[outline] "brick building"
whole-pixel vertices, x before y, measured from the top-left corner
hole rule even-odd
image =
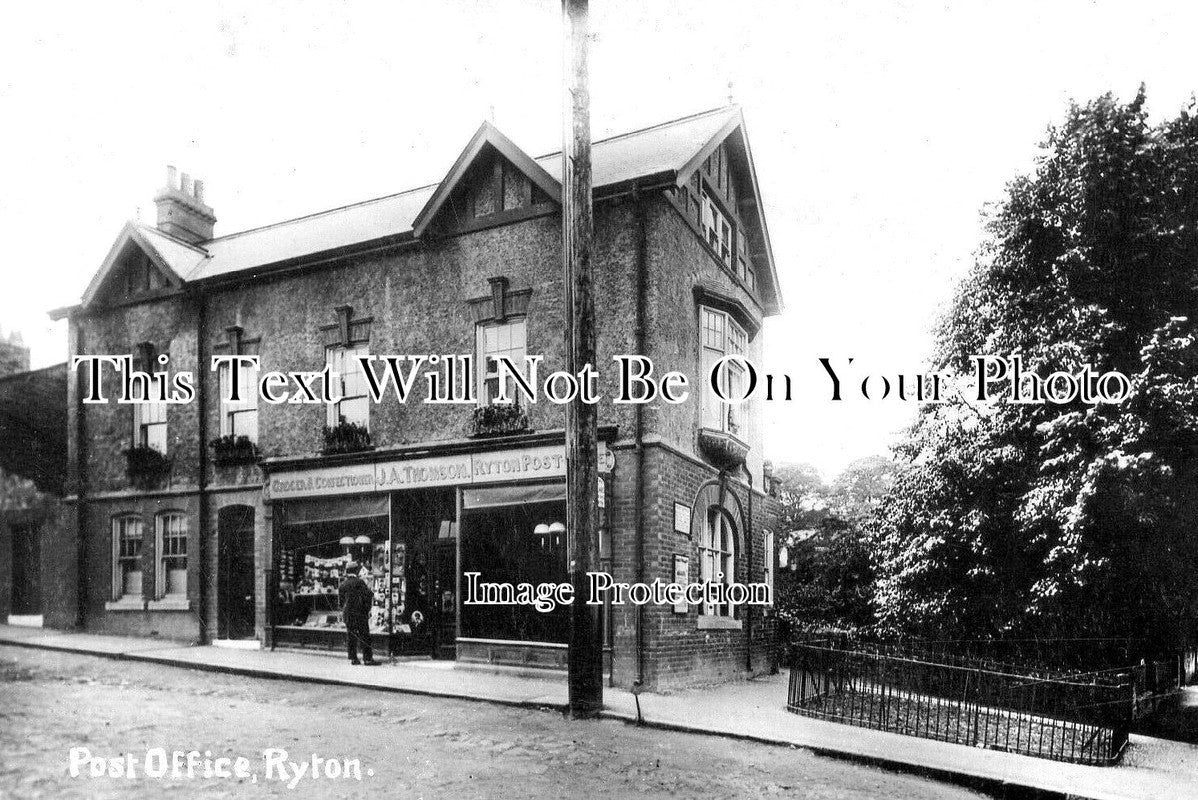
[[[72,626],[74,616],[62,617],[63,607],[43,608],[44,587],[58,585],[62,580],[60,565],[61,508],[66,446],[66,364],[29,371],[30,353],[17,332],[5,337],[0,334],[0,620],[9,624],[40,626],[48,621],[51,625]]]
[[[68,522],[79,543],[63,565],[76,579],[47,602],[76,609],[78,625],[90,631],[269,646],[342,647],[333,588],[350,558],[368,566],[378,600],[371,619],[378,646],[398,653],[554,667],[564,665],[568,612],[463,604],[463,574],[478,572],[484,582],[565,580],[563,406],[545,402],[498,406],[496,355],[544,354],[544,374],[563,365],[560,154],[531,158],[490,124],[482,125],[440,183],[256,229],[217,237],[201,183],[171,170],[157,197],[158,225],[127,224],[77,305],[53,313],[69,317],[70,354],[129,354],[146,370],[194,371],[197,398],[185,404],[84,404],[90,382],[82,369],[69,381]],[[614,354],[643,353],[662,371],[679,370],[690,376],[695,397],[682,404],[600,405],[604,566],[620,581],[772,580],[775,504],[762,454],[761,402],[726,406],[698,388],[708,367],[724,354],[739,353],[760,364],[763,317],[779,312],[781,301],[743,117],[733,106],[593,143],[599,371],[610,378]],[[614,684],[662,687],[727,679],[771,668],[772,615],[761,606],[620,606],[605,610],[606,660]],[[460,376],[479,398],[469,405],[369,400],[359,355],[473,354],[476,374]],[[257,355],[265,370],[335,370],[337,402],[273,404],[257,399],[250,369],[208,370],[211,358],[220,355]],[[221,401],[232,381],[251,389],[239,403]],[[747,376],[733,364],[719,378],[734,388]],[[119,376],[108,369],[103,386],[109,398],[119,393]]]

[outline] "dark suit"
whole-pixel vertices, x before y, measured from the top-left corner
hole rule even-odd
[[[356,576],[350,576],[343,581],[339,588],[339,596],[342,613],[347,632],[347,652],[351,661],[357,661],[359,645],[362,652],[363,660],[367,662],[373,661],[373,654],[370,640],[369,625],[369,616],[374,600],[373,592],[363,580]]]

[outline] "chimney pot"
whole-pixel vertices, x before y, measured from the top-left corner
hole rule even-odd
[[[212,210],[203,201],[204,186],[202,181],[193,179],[187,172],[178,172],[174,166],[168,166],[167,178],[168,184],[153,198],[157,208],[157,228],[168,234],[192,243],[199,243],[212,238],[216,220]]]

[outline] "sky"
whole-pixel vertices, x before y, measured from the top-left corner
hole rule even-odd
[[[915,412],[911,403],[853,398],[834,403],[820,358],[830,358],[847,386],[867,375],[914,374],[927,367],[933,326],[982,239],[982,210],[1002,198],[1007,181],[1034,168],[1037,143],[1069,105],[1108,92],[1128,100],[1144,82],[1153,118],[1176,114],[1197,88],[1192,33],[1198,26],[1197,4],[1138,2],[711,2],[707,0],[591,0],[593,136],[598,138],[736,101],[744,109],[786,310],[766,323],[764,372],[793,377],[794,401],[766,403],[766,457],[781,462],[811,462],[830,478],[855,458],[886,452]],[[0,296],[0,329],[21,331],[36,367],[66,360],[65,325],[49,321],[46,311],[76,302],[127,219],[154,220],[153,196],[169,163],[203,180],[220,235],[438,181],[481,121],[488,118],[530,154],[557,150],[561,140],[561,23],[556,0],[385,2],[128,3],[25,3],[9,8],[0,35],[0,221],[7,261]]]

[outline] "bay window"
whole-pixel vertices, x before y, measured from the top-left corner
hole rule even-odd
[[[711,389],[709,377],[718,361],[728,355],[747,356],[748,337],[744,329],[727,312],[700,306],[700,336],[702,351],[702,384],[704,388],[702,408],[702,427],[730,433],[748,442],[751,415],[748,410],[749,401],[733,404],[721,401]],[[726,397],[737,398],[742,397],[746,387],[747,374],[743,363],[732,361],[722,365],[717,380]]]

